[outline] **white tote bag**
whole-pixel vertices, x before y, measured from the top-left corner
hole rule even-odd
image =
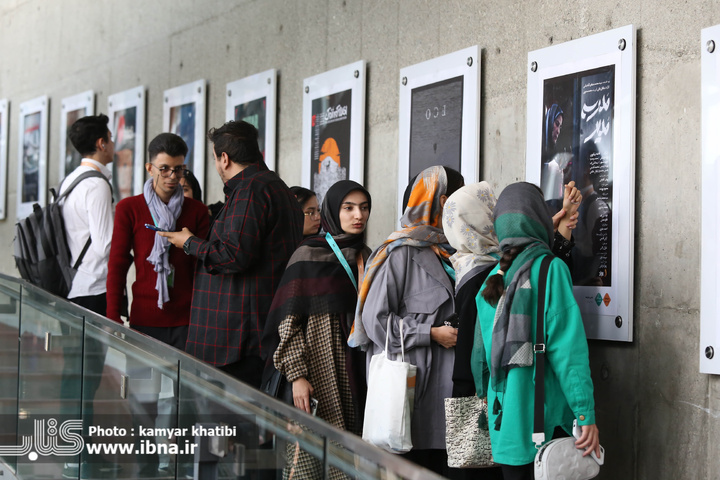
[[[412,450],[411,431],[411,420],[414,403],[415,385],[417,367],[404,361],[403,323],[400,319],[401,361],[391,360],[387,357],[388,343],[390,328],[390,319],[388,316],[385,351],[372,357],[368,373],[368,388],[362,439],[378,447],[393,453],[403,453]]]

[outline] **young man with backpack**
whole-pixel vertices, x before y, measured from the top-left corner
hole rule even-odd
[[[102,315],[106,316],[106,287],[109,255],[113,231],[112,191],[109,182],[112,173],[106,166],[114,160],[114,146],[106,115],[101,114],[96,116],[87,116],[76,121],[70,128],[69,137],[73,145],[83,157],[80,165],[63,180],[59,194],[61,195],[80,175],[94,170],[102,174],[105,178],[97,176],[86,178],[76,185],[64,200],[62,213],[65,224],[67,242],[71,255],[71,264],[75,265],[90,238],[90,244],[82,257],[67,297],[70,301]]]

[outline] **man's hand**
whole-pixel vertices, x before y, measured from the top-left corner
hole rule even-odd
[[[194,235],[186,226],[181,231],[177,232],[157,232],[157,234],[163,237],[168,238],[169,242],[178,248],[182,249],[187,239]]]
[[[447,349],[451,348],[455,346],[457,342],[457,329],[450,326],[444,326],[440,327],[431,327],[431,339],[442,346]]]

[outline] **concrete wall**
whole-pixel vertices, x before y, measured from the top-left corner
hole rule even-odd
[[[720,419],[720,384],[716,377],[698,374],[700,231],[700,29],[720,23],[718,1],[702,0],[681,2],[664,0],[621,2],[606,0],[477,2],[472,0],[417,1],[383,0],[169,0],[112,2],[93,0],[0,0],[0,97],[11,101],[7,220],[0,222],[0,272],[15,274],[10,252],[16,199],[17,115],[20,102],[45,94],[51,98],[50,121],[49,186],[58,183],[60,99],[91,88],[97,93],[96,112],[107,112],[107,95],[142,84],[148,87],[147,138],[162,131],[162,90],[202,78],[208,79],[208,126],[218,126],[224,121],[226,83],[269,68],[279,68],[278,170],[289,185],[300,183],[302,79],[360,59],[368,61],[366,151],[366,185],[375,199],[369,234],[370,246],[377,246],[394,227],[398,116],[398,69],[475,44],[482,48],[482,176],[500,190],[508,184],[525,178],[526,52],[632,23],[638,28],[635,298],[635,341],[631,344],[590,342],[601,440],[607,450],[607,463],[599,478],[678,479],[720,478]],[[209,201],[221,198],[221,186],[210,163],[205,174]]]

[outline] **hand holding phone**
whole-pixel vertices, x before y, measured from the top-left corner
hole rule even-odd
[[[160,228],[152,224],[145,224],[145,227],[151,230],[158,232],[166,232],[167,230],[160,229]]]

